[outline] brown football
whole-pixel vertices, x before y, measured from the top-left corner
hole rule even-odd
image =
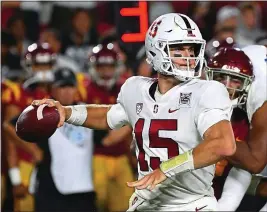
[[[48,106],[44,104],[45,105],[35,106],[28,106],[20,115],[16,123],[16,132],[18,136],[22,139],[26,141],[35,143],[46,140],[56,131],[58,122],[59,122],[60,118],[59,114],[56,108],[54,107],[48,107]]]

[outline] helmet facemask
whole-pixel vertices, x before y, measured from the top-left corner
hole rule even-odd
[[[29,65],[24,67],[27,71],[28,75],[28,79],[23,83],[24,88],[27,88],[34,85],[34,84],[49,83],[53,82],[54,78],[55,61],[43,61],[42,63],[39,59],[37,63],[34,59],[31,64],[27,64]]]
[[[112,43],[108,43],[110,44],[104,45],[100,44],[94,47],[92,51],[92,53],[89,57],[89,73],[95,83],[108,89],[108,90],[112,89],[118,80],[121,74],[123,73],[124,69],[124,65],[122,61],[118,56],[117,52],[115,51],[114,46]]]
[[[37,84],[47,83],[51,83],[54,79],[54,75],[53,70],[55,69],[56,65],[57,55],[53,52],[48,43],[34,43],[28,47],[28,51],[25,55],[25,57],[21,62],[22,67],[27,71],[27,80],[25,81],[23,86],[26,88]]]
[[[89,70],[89,72],[95,82],[100,86],[106,87],[107,89],[111,89],[117,81],[123,71],[122,67],[117,65],[118,64],[114,64],[113,67],[109,67],[115,69],[112,77],[106,79],[102,77],[97,69],[101,66],[106,66],[104,65],[98,65],[92,66]],[[105,65],[108,66],[112,66],[110,65]]]
[[[179,41],[175,41],[169,42],[171,41],[158,40],[155,45],[156,49],[161,52],[162,60],[157,61],[162,61],[160,66],[160,70],[158,70],[161,74],[173,76],[177,79],[181,81],[187,81],[192,79],[201,77],[201,71],[203,67],[204,58],[205,40],[195,40]],[[186,46],[193,49],[192,55],[188,56],[183,56],[182,48]],[[149,52],[151,55],[153,57],[153,52]],[[177,49],[177,53],[175,53],[175,49]],[[155,59],[151,62],[155,63]],[[171,51],[174,50],[174,53]],[[181,51],[181,53],[178,52]]]

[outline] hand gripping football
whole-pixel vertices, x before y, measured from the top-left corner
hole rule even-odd
[[[53,135],[57,128],[60,118],[59,114],[56,108],[54,107],[49,107],[45,104],[38,106],[34,106],[32,105],[27,107],[20,115],[17,121],[16,126],[16,132],[18,136],[22,139],[26,141],[35,143],[46,140]]]

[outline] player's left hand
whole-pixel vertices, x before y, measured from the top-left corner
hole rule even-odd
[[[158,168],[159,169],[156,169],[151,173],[136,181],[132,182],[127,182],[127,185],[130,187],[134,187],[138,189],[143,189],[148,188],[146,189],[152,190],[154,189],[156,185],[162,182],[167,178],[165,174]]]

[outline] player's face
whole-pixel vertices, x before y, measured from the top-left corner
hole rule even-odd
[[[110,65],[104,64],[106,65],[97,65],[97,71],[101,79],[105,80],[109,80],[110,79],[114,76],[115,72],[115,65]]]
[[[32,65],[31,69],[33,69],[31,70],[35,72],[40,71],[51,71],[53,68],[53,66],[49,64],[34,64],[36,65]]]
[[[242,79],[241,79],[237,77],[224,74],[216,73],[214,73],[213,79],[220,82],[226,86],[229,93],[229,97],[232,99],[235,99],[239,94],[240,93],[236,90],[242,90],[243,83]]]
[[[52,96],[63,105],[70,105],[75,103],[75,99],[76,97],[77,91],[76,87],[69,85],[64,85],[66,86],[56,87],[52,87]]]
[[[182,57],[195,57],[195,50],[193,45],[187,44],[179,44],[175,45],[170,45],[170,57],[172,57],[172,61],[175,66],[180,69],[185,69],[189,68],[187,66],[189,63],[190,68],[194,70],[196,62],[195,59],[190,59],[188,60],[184,58],[179,58]]]

